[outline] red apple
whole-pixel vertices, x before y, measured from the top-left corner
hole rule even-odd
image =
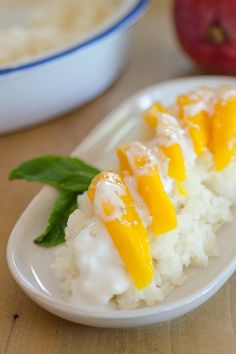
[[[203,67],[217,73],[224,74],[229,74],[236,75],[236,0],[175,0],[174,7],[174,15],[176,28],[180,43],[185,51],[192,59]]]

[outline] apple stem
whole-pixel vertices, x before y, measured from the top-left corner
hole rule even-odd
[[[223,28],[218,24],[217,23],[212,25],[208,28],[207,35],[207,37],[210,42],[216,45],[220,45],[224,43],[227,37],[227,35]]]

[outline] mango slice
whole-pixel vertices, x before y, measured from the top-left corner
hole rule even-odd
[[[178,97],[177,102],[179,106],[179,115],[180,119],[182,119],[184,124],[188,130],[190,136],[192,140],[195,152],[199,157],[209,145],[209,115],[203,107],[201,101],[195,98],[192,98],[187,95],[183,95]]]
[[[212,124],[213,144],[213,150],[215,161],[215,169],[219,171],[225,168],[231,161],[234,156],[236,156],[236,96],[230,98],[226,101],[222,99],[220,99],[216,102]]]
[[[88,190],[88,195],[94,206],[95,213],[106,228],[123,262],[128,273],[130,274],[137,289],[145,288],[152,280],[154,271],[149,242],[147,232],[137,212],[133,201],[129,192],[120,175],[114,172],[108,171],[104,171],[97,175],[93,180]]]
[[[121,146],[117,149],[121,169],[124,174],[128,172],[134,176],[136,180],[138,193],[140,194],[146,205],[152,218],[151,229],[154,235],[159,235],[175,229],[177,225],[177,220],[174,207],[165,190],[158,172],[158,169],[153,156],[150,151],[143,145],[137,142],[133,142],[133,143]]]
[[[161,149],[164,155],[169,159],[168,166],[168,175],[176,181],[177,187],[181,195],[186,195],[187,193],[183,185],[183,181],[187,178],[184,160],[184,156],[180,144],[177,142],[175,142],[173,137],[175,133],[176,129],[181,129],[178,124],[177,120],[173,117],[168,115],[166,108],[164,107],[158,102],[151,107],[145,114],[144,119],[150,126],[156,130],[158,145]],[[160,121],[160,119],[165,120],[165,116],[169,119],[166,121]],[[158,129],[158,125],[162,125],[162,129]],[[167,144],[161,143],[166,140]],[[162,112],[164,114],[161,116]],[[170,135],[173,134],[173,136]]]
[[[157,117],[158,117],[160,113],[167,113],[167,111],[165,107],[159,102],[157,102],[151,106],[145,113],[144,116],[144,120],[148,123],[151,128],[156,129],[157,127]]]
[[[168,159],[169,157],[168,170],[168,175],[175,180],[176,180],[179,193],[183,196],[187,194],[187,192],[184,187],[183,185],[183,181],[187,178],[184,160],[184,158],[180,144],[175,143],[170,146],[162,146],[162,150],[164,154]]]

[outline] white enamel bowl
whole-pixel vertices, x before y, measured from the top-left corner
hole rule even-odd
[[[40,57],[34,60],[8,67],[0,67],[0,134],[8,132],[38,123],[60,115],[89,101],[100,94],[111,85],[121,72],[127,62],[132,32],[132,26],[142,13],[148,4],[148,0],[128,0],[123,2],[121,9],[89,35],[87,39],[77,43],[72,47],[68,47],[53,52],[45,57]],[[16,6],[7,8],[0,12],[0,21],[12,22],[12,17],[23,16],[16,1]]]
[[[47,187],[42,190],[29,205],[17,223],[10,237],[7,252],[7,258],[10,271],[18,284],[31,299],[47,310],[59,316],[72,321],[83,324],[102,327],[118,327],[139,326],[172,319],[192,310],[210,298],[228,279],[232,275],[236,268],[236,211],[234,211],[234,219],[233,223],[221,229],[219,233],[219,242],[220,256],[210,260],[207,268],[191,269],[189,273],[190,277],[182,287],[176,288],[166,300],[157,306],[126,311],[108,311],[104,312],[86,311],[71,306],[63,300],[59,282],[55,278],[50,268],[54,258],[55,249],[45,249],[35,245],[32,240],[41,233],[46,224],[56,193],[53,189]],[[225,77],[199,77],[170,81],[147,89],[137,94],[128,100],[114,111],[79,145],[74,154],[101,168],[111,167],[114,156],[114,148],[119,143],[137,136],[136,127],[140,119],[140,115],[155,99],[160,99],[167,103],[171,102],[177,94],[201,85],[207,85],[216,86],[220,84],[233,84],[236,88],[236,80]]]

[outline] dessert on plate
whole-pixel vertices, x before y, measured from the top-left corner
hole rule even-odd
[[[218,256],[217,232],[221,226],[232,220],[231,207],[236,204],[236,161],[236,90],[230,87],[221,87],[215,88],[201,87],[177,97],[171,106],[165,106],[160,102],[155,102],[140,118],[140,130],[147,131],[149,138],[125,142],[116,148],[117,162],[108,170],[102,171],[94,177],[87,191],[78,196],[78,206],[70,216],[65,230],[66,238],[65,244],[58,247],[52,269],[61,282],[66,301],[79,308],[96,310],[105,309],[131,309],[154,305],[160,302],[177,287],[181,286],[188,279],[188,268],[207,266],[209,258]]]

